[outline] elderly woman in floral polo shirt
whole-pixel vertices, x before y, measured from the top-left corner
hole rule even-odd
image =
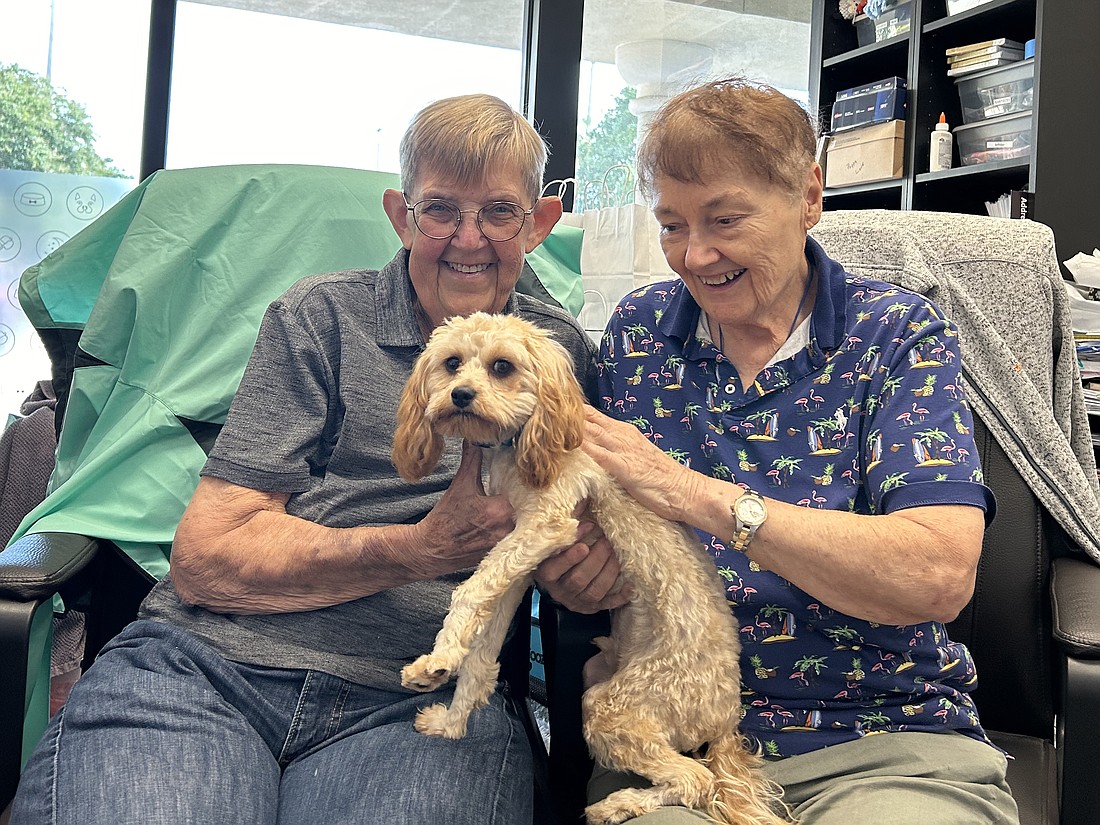
[[[676,96],[660,110],[639,151],[639,178],[658,221],[665,257],[680,279],[652,285],[624,297],[604,334],[598,367],[604,412],[589,411],[585,449],[643,504],[666,518],[692,525],[708,545],[742,632],[743,732],[757,743],[802,825],[882,823],[1018,823],[1017,810],[1005,780],[1006,756],[987,740],[969,693],[976,686],[976,668],[965,646],[952,642],[945,628],[971,598],[985,525],[995,510],[970,437],[971,416],[958,380],[961,368],[955,327],[931,301],[895,286],[849,274],[807,235],[822,212],[822,180],[813,125],[803,108],[774,89],[735,78],[714,82]],[[564,604],[582,612],[606,607],[614,598],[614,564],[604,543],[543,565],[541,583]],[[646,824],[699,822],[696,812],[667,807],[633,821]],[[601,773],[589,787],[593,800],[641,779]],[[598,680],[602,662],[591,661],[587,676]]]

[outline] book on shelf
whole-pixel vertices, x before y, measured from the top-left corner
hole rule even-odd
[[[1004,37],[956,47],[946,48],[945,53],[948,57],[987,48],[1000,47],[1012,50],[1018,50],[1022,52],[1024,48],[1024,44]]]
[[[1023,59],[1024,52],[1020,50],[992,47],[972,53],[968,52],[947,57],[948,64],[952,67],[966,65],[996,58],[1001,58],[1018,61]]]
[[[1009,217],[1015,219],[1033,219],[1032,216],[1035,204],[1035,193],[1024,190],[1012,190],[1009,194],[1010,202]]]
[[[1018,61],[1013,59],[994,58],[970,64],[957,66],[948,69],[946,74],[950,77],[955,77],[968,74],[989,68],[993,68],[1013,63]]]

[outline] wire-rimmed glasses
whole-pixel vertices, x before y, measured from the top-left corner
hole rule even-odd
[[[437,240],[447,239],[456,234],[464,214],[475,214],[479,229],[488,240],[499,242],[509,241],[519,234],[527,217],[532,214],[534,208],[526,209],[515,203],[503,201],[489,203],[476,210],[462,210],[455,204],[445,200],[428,198],[409,205],[406,197],[407,209],[412,212],[414,221],[419,231],[428,237]]]

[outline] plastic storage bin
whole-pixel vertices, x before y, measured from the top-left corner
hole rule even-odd
[[[991,0],[947,0],[947,14],[950,15],[956,14],[988,3]]]
[[[997,161],[1026,159],[1031,155],[1032,113],[1026,112],[1005,115],[958,127],[953,130],[962,165],[968,166]]]
[[[856,30],[858,46],[863,46],[909,32],[911,24],[911,4],[908,0],[904,1],[886,10],[876,19],[872,19],[865,15],[857,15],[853,21]]]
[[[961,77],[955,81],[960,97],[963,124],[969,124],[1008,114],[1031,110],[1033,103],[1034,69],[1034,58],[982,71]]]

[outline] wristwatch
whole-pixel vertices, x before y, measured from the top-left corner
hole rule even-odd
[[[744,493],[731,504],[731,511],[735,525],[735,532],[733,542],[733,550],[744,553],[760,526],[767,520],[767,509],[765,500],[761,495],[749,489],[745,489]]]

